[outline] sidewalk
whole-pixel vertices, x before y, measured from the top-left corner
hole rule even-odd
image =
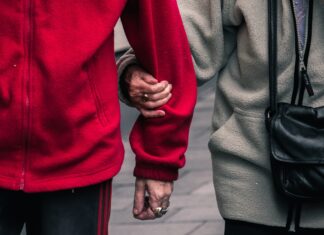
[[[203,87],[199,89],[198,101],[190,135],[190,146],[187,153],[187,163],[185,168],[181,170],[179,180],[175,182],[174,192],[171,198],[171,204],[168,214],[159,220],[149,221],[139,221],[134,219],[131,214],[132,208],[134,184],[134,179],[132,172],[134,165],[134,157],[127,141],[127,133],[129,130],[129,120],[123,128],[126,152],[125,161],[122,170],[114,180],[113,191],[112,211],[110,223],[110,235],[205,235],[219,235],[223,234],[224,228],[224,223],[218,211],[212,181],[211,160],[207,145],[211,122],[213,103],[213,96],[214,90],[212,85],[216,81],[211,81]],[[128,108],[123,107],[122,110],[123,119],[128,118]]]

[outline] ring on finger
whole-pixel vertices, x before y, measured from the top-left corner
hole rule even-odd
[[[166,214],[168,210],[167,208],[158,207],[154,209],[153,208],[153,212],[156,218],[159,218]]]
[[[143,93],[142,97],[141,97],[143,102],[145,102],[149,101],[149,95],[147,93]]]

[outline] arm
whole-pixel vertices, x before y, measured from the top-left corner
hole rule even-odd
[[[216,76],[226,63],[229,55],[232,51],[235,45],[234,39],[235,37],[235,33],[233,33],[232,27],[234,24],[227,19],[232,17],[230,13],[223,10],[223,0],[178,0],[179,7],[190,45],[192,55],[198,84],[202,84]],[[118,71],[120,79],[124,78],[121,75],[126,73],[128,65],[136,64],[137,60],[133,50],[130,50],[122,56],[118,62]],[[227,0],[226,8],[234,8],[233,6],[235,1],[231,0]],[[227,22],[222,21],[225,17]]]
[[[228,57],[224,54],[229,54],[225,48],[224,38],[229,38],[222,33],[227,30],[223,30],[222,11],[222,1],[218,0],[178,0],[179,5],[190,44],[192,54],[195,67],[195,71],[197,76],[198,84],[202,84],[217,75],[226,62]],[[121,57],[118,62],[118,70],[122,92],[120,92],[120,96],[123,101],[129,100],[133,105],[137,107],[144,116],[148,118],[162,116],[166,113],[155,109],[168,102],[165,98],[167,92],[172,92],[167,89],[150,93],[148,88],[154,87],[147,83],[145,84],[145,79],[152,76],[148,72],[140,69],[134,51],[131,49]],[[141,98],[143,93],[148,93],[150,102],[142,102]],[[232,40],[226,40],[227,48],[233,48]],[[135,74],[141,73],[140,77]],[[136,66],[127,67],[135,64]]]
[[[156,180],[156,182],[171,182],[178,178],[178,169],[182,167],[185,162],[184,153],[187,147],[189,127],[192,117],[194,106],[196,99],[196,82],[189,48],[186,37],[175,0],[128,0],[122,18],[123,23],[127,37],[137,57],[138,64],[139,64],[159,81],[165,80],[173,84],[173,93],[172,98],[163,108],[167,114],[162,118],[154,119],[146,119],[140,116],[133,128],[130,137],[131,146],[136,156],[136,165],[134,174],[139,180],[143,178]],[[143,190],[136,194],[143,200]],[[153,197],[151,197],[150,206],[154,208]],[[146,187],[139,187],[144,184],[139,184],[137,189]],[[153,193],[148,189],[150,197]],[[146,180],[146,186],[150,185]]]

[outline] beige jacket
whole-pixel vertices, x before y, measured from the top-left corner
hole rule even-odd
[[[178,0],[180,8],[191,47],[198,81],[202,83],[218,75],[213,120],[212,119],[213,131],[209,143],[209,147],[212,154],[214,178],[214,183],[220,212],[224,218],[276,226],[285,226],[288,212],[288,203],[274,189],[271,176],[267,132],[265,128],[264,111],[268,104],[268,95],[267,0]],[[289,0],[278,1],[278,84],[279,100],[289,102],[291,97],[296,56],[295,47],[295,31],[292,11]],[[314,0],[313,32],[308,65],[308,73],[311,79],[315,93],[310,99],[306,94],[304,105],[319,106],[324,106],[324,0]],[[300,227],[324,228],[324,203],[304,203],[302,209]],[[133,55],[129,54],[123,58],[120,64],[121,69],[125,67],[127,63],[135,61]]]

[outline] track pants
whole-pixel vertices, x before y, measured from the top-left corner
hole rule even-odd
[[[110,215],[111,197],[111,180],[103,183],[83,188],[77,188],[73,190],[65,190],[53,192],[39,193],[25,193],[21,191],[11,191],[0,188],[0,235],[20,235],[23,225],[26,224],[26,229],[27,235],[108,235],[108,223]]]

